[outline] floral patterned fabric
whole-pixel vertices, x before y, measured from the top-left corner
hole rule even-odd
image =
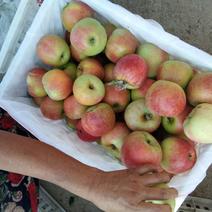
[[[18,174],[5,172],[0,170],[0,212],[37,212],[38,204],[38,180],[27,176],[23,176]],[[33,137],[33,136],[20,125],[11,118],[7,112],[0,108],[0,130],[4,130],[24,136]]]

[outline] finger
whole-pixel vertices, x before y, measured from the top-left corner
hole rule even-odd
[[[150,165],[144,165],[139,168],[133,170],[135,171],[141,175],[149,172],[160,172],[161,171],[161,167],[159,166],[148,164]]]
[[[156,184],[161,183],[169,182],[171,178],[170,175],[165,172],[161,172],[163,173],[155,173],[149,174],[145,174],[142,176],[141,177],[142,183],[145,185],[152,185]]]
[[[171,207],[168,205],[162,205],[149,203],[141,202],[139,205],[139,211],[152,212],[171,212]]]
[[[161,200],[172,199],[176,197],[177,197],[177,191],[173,188],[161,188],[147,187],[145,190],[145,196],[143,196],[143,199],[148,200]]]

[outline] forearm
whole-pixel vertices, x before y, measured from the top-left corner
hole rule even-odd
[[[93,168],[89,167],[66,155],[52,147],[41,142],[36,141],[33,139],[20,136],[2,131],[0,131],[0,169],[34,177],[48,181],[58,185],[84,198],[88,198],[89,194],[88,194],[96,175],[101,172]]]

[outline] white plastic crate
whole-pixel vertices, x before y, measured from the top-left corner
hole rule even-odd
[[[90,165],[106,170],[111,170],[123,168],[123,167],[116,163],[110,158],[104,154],[104,151],[97,146],[91,146],[83,143],[84,149],[79,151],[80,145],[76,144],[71,147],[71,143],[67,142],[67,138],[77,140],[77,136],[71,135],[62,125],[61,127],[62,122],[58,122],[53,124],[47,121],[40,120],[41,116],[39,111],[33,108],[31,102],[23,112],[23,109],[25,98],[17,88],[16,92],[18,98],[8,95],[13,98],[8,98],[4,95],[6,90],[11,92],[6,82],[14,76],[13,67],[16,66],[21,59],[21,52],[23,51],[27,52],[26,40],[32,40],[32,38],[37,36],[33,34],[33,30],[39,26],[32,26],[28,32],[24,42],[10,67],[6,78],[1,85],[0,98],[0,105],[9,111],[9,113],[27,129],[40,139],[79,160]],[[136,15],[136,16],[119,6],[110,3],[106,0],[101,0],[101,2],[94,0],[82,0],[90,5],[95,10],[116,24],[121,25],[131,31],[141,40],[145,39],[146,40],[154,43],[176,57],[190,62],[194,65],[203,69],[212,69],[212,57],[206,53],[187,44],[176,37],[163,31],[159,25],[153,21],[149,22],[142,18]],[[188,193],[190,193],[198,185],[205,176],[206,171],[211,162],[208,158],[212,153],[212,148],[204,145],[201,145],[198,149],[199,157],[199,161],[191,172],[175,177],[170,184],[180,189],[180,196],[177,200],[177,206],[178,208]],[[14,30],[22,31],[25,25],[20,21],[25,19],[23,14],[30,8],[27,6],[33,6],[26,0],[21,0],[22,7],[19,11],[20,19],[13,22],[13,27],[5,45],[1,53],[0,58],[3,58],[2,55],[7,59],[12,56],[11,52],[11,41],[16,42],[14,35]],[[48,124],[55,128],[55,136],[58,137],[54,142],[61,141],[61,135],[57,129],[67,135],[61,145],[48,141],[47,136],[51,139],[56,137],[43,133],[42,136],[37,127],[33,128],[24,120],[21,117],[28,115],[31,121],[33,119],[28,112],[29,106],[31,111],[36,112],[37,115],[36,122],[41,121],[40,125],[47,129],[46,124]],[[46,12],[46,8],[53,8],[56,3],[60,7],[64,6],[64,2],[68,2],[68,0],[56,0],[58,1],[45,0],[45,2],[36,18],[35,18],[34,23],[38,24],[39,21],[43,20],[47,13],[43,14],[42,13]],[[82,155],[74,153],[70,148],[76,148],[76,150],[90,157],[88,162],[82,156]],[[58,29],[60,35],[62,33],[60,24],[54,27],[51,32]],[[13,107],[21,111],[22,115],[21,116],[14,112]],[[187,180],[192,183],[187,183],[185,188],[183,185]],[[0,67],[5,66],[6,64],[0,62]],[[96,159],[101,162],[99,164],[95,164]],[[100,155],[104,155],[104,159],[98,156]],[[91,154],[85,153],[88,150]],[[104,165],[100,164],[106,161]],[[57,13],[60,10],[56,9]],[[4,71],[6,68],[0,70]],[[97,156],[92,154],[97,154]]]

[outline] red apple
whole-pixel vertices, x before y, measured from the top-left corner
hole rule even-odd
[[[64,109],[65,115],[69,118],[74,120],[77,119],[81,119],[84,113],[86,112],[87,106],[81,104],[77,102],[76,98],[72,95],[73,96],[70,96],[66,99],[64,101]]]
[[[73,82],[69,76],[63,71],[58,69],[54,69],[47,72],[45,74],[42,79],[42,82],[45,90],[48,95],[52,100],[59,101],[64,99],[68,97],[72,92]]]
[[[175,137],[169,137],[162,141],[161,148],[162,148],[163,158],[161,164],[162,168],[167,172],[173,174],[179,174],[191,169],[194,165],[196,161],[196,152],[194,146],[193,146],[186,140],[181,138]]]
[[[45,98],[46,97],[33,97],[33,100],[37,106],[40,106],[42,102]]]
[[[155,80],[150,79],[146,79],[142,84],[140,88],[132,90],[131,91],[131,97],[132,101],[142,98],[146,98],[145,97],[147,91],[155,81]]]
[[[115,124],[115,114],[111,106],[105,103],[100,103],[96,105],[89,108],[83,116],[81,120],[82,122],[82,126],[86,132],[87,132],[93,136],[101,136],[113,129],[113,128]]]
[[[188,64],[184,62],[175,60],[170,60],[165,62],[159,67],[159,68],[157,72],[157,79],[160,80],[165,80],[174,82],[178,84],[183,88],[185,88],[193,76],[193,71],[192,67]]]
[[[147,132],[141,131],[135,131],[125,137],[123,146],[122,147],[121,154],[122,162],[129,168],[138,168],[142,166],[147,164],[152,165],[159,166],[162,158],[162,153],[160,145],[157,141],[152,135]]]
[[[41,68],[34,68],[27,74],[26,83],[27,81],[28,92],[30,96],[35,97],[43,97],[47,95],[47,94],[43,86],[42,82],[42,78],[43,76],[46,72],[47,71]]]
[[[139,88],[146,79],[147,75],[148,69],[147,65],[144,59],[139,56],[135,54],[131,54],[121,58],[117,63],[114,69],[114,76],[117,81],[118,81],[117,84],[120,84],[122,87],[130,89],[134,89]]]
[[[125,124],[121,122],[117,122],[112,130],[105,134],[101,137],[101,141],[100,144],[115,157],[118,159],[121,159],[121,149],[124,142],[124,138],[130,133],[130,131]]]
[[[77,126],[77,134],[79,138],[83,141],[88,142],[94,142],[100,139],[98,138],[100,137],[93,136],[88,133],[83,129],[81,121],[82,120],[78,121]]]
[[[190,82],[187,88],[187,96],[189,103],[195,106],[198,104],[203,103],[208,103],[212,104],[212,73],[207,72],[205,73],[195,74],[195,76],[193,78]]]
[[[98,78],[102,80],[104,77],[104,69],[100,62],[97,60],[93,58],[89,58],[82,60],[79,64],[77,68],[77,77],[81,76],[83,74],[89,74],[97,76]]]
[[[71,49],[72,58],[76,61],[79,62],[87,57],[83,54],[83,53],[78,50],[80,49],[77,49],[71,45],[70,49]]]
[[[185,108],[186,104],[186,97],[184,91],[178,84],[168,81],[163,80],[159,80],[152,84],[152,85],[148,90],[145,97],[146,105],[149,110],[161,116],[176,116],[183,112]]]
[[[70,41],[71,39],[71,45],[85,56],[94,56],[102,52],[104,49],[106,45],[107,41],[107,35],[105,30],[101,23],[95,19],[91,18],[84,18],[75,24],[71,32]]]
[[[138,45],[138,42],[134,35],[126,29],[120,28],[116,28],[118,29],[115,29],[109,38],[106,46],[105,53],[109,60],[115,63],[121,58],[129,54],[133,54],[135,51]]]
[[[97,77],[93,75],[87,74],[83,74],[75,80],[73,87],[73,92],[76,99],[80,104],[90,106],[98,103],[103,99],[105,94],[105,90],[103,82]]]
[[[42,102],[40,106],[41,114],[42,112],[43,116],[49,119],[54,120],[58,120],[63,118],[63,101],[55,101],[49,98],[50,97],[45,97],[45,98]]]
[[[169,57],[168,53],[164,51],[158,47],[153,44],[149,43],[145,43],[141,45],[140,46],[137,51],[137,52],[140,56],[144,58],[148,65],[149,69],[148,73],[148,77],[156,77],[157,73],[157,71],[160,65],[165,61],[169,59]]]
[[[178,135],[182,133],[183,133],[183,125],[184,121],[190,112],[191,112],[192,109],[193,108],[187,105],[183,112],[178,115],[179,116],[171,117],[163,117],[162,120],[162,124],[164,128],[168,133],[173,134],[178,134]]]
[[[68,45],[65,41],[65,40],[60,37],[56,35],[47,35],[43,37],[42,37],[39,42],[38,41],[36,52],[37,50],[37,55],[45,64],[57,67],[61,66],[65,64],[69,61],[70,57],[70,49]]]
[[[107,63],[104,67],[105,72],[104,77],[104,82],[110,82],[114,80],[115,80],[113,72],[115,65],[116,64],[110,63],[108,65]]]
[[[63,25],[67,31],[71,32],[72,29],[74,25],[75,24],[82,19],[88,17],[92,16],[93,12],[91,8],[89,6],[82,2],[78,1],[72,1],[66,5],[63,9],[61,16],[63,24]]]
[[[132,130],[143,130],[148,132],[152,132],[156,130],[160,125],[161,121],[161,117],[154,113],[155,112],[150,112],[146,106],[145,107],[145,103],[144,99],[139,99],[130,103],[127,107],[124,114],[125,121],[128,127]]]
[[[77,122],[78,124],[79,120],[74,120],[67,117],[66,118],[66,122],[68,127],[72,130],[76,130]]]
[[[118,87],[112,84],[105,84],[105,95],[102,101],[112,106],[113,110],[116,112],[123,112],[125,108],[128,104],[130,101],[130,94],[129,90],[125,89],[121,89]]]

